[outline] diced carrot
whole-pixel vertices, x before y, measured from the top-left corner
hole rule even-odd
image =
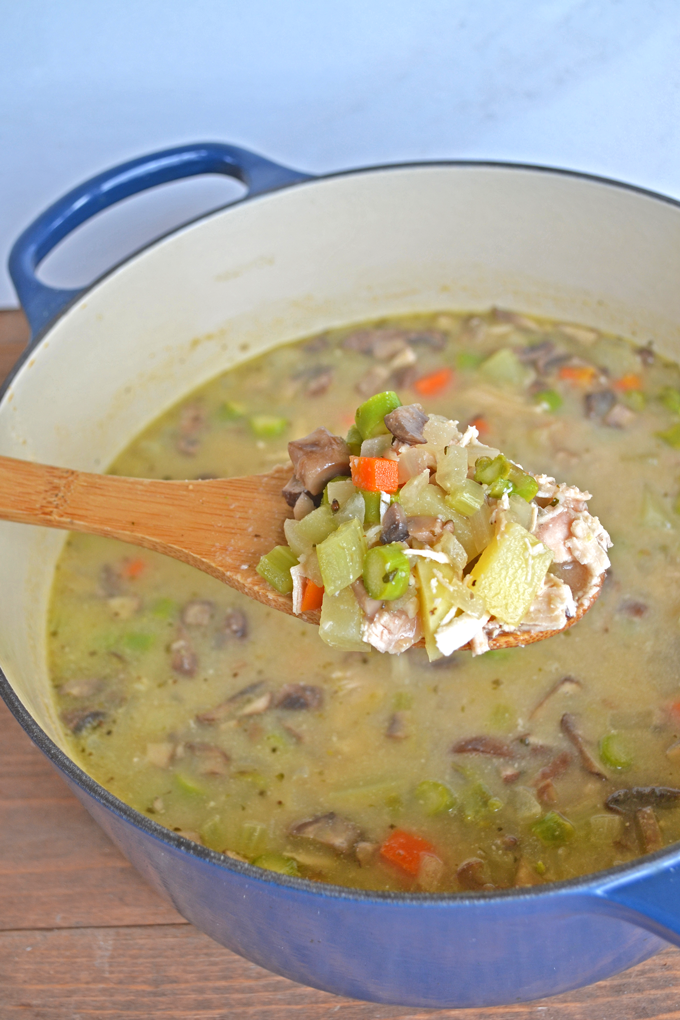
[[[620,391],[640,390],[642,387],[642,382],[641,377],[633,373],[628,373],[613,383],[614,388]]]
[[[129,559],[125,558],[122,563],[121,572],[123,576],[129,579],[135,579],[141,576],[147,567],[147,561],[141,558]]]
[[[479,434],[483,436],[489,433],[490,429],[489,424],[483,416],[477,416],[471,420],[469,424],[477,428]]]
[[[421,864],[422,855],[432,855],[437,856],[434,846],[423,838],[403,830],[395,830],[382,845],[379,852],[381,857],[412,875],[417,875]]]
[[[670,703],[666,706],[668,714],[675,725],[680,725],[680,699]]]
[[[392,494],[398,492],[398,461],[389,459],[355,456],[350,458],[352,481],[357,488],[372,492],[381,491]]]
[[[593,382],[598,376],[598,371],[594,366],[586,365],[565,365],[560,368],[558,374],[561,379],[580,385],[587,385]]]
[[[301,603],[301,612],[305,612],[321,608],[324,592],[323,586],[317,586],[312,580],[308,579],[303,592]]]
[[[454,378],[454,373],[452,369],[448,367],[443,367],[420,377],[413,383],[413,387],[421,396],[433,397],[442,393],[452,382]]]

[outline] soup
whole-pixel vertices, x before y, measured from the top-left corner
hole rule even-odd
[[[213,849],[283,873],[360,888],[433,892],[504,888],[564,879],[635,858],[680,838],[680,697],[677,681],[679,532],[680,369],[644,347],[582,327],[495,310],[481,315],[438,314],[350,327],[277,349],[217,377],[154,423],[116,460],[113,473],[146,477],[185,478],[255,473],[287,460],[287,444],[323,423],[332,433],[347,434],[359,400],[389,389],[437,414],[475,425],[484,444],[501,449],[532,472],[558,475],[593,493],[590,507],[613,537],[612,568],[596,606],[574,627],[542,643],[473,656],[463,651],[431,662],[421,647],[396,655],[328,648],[309,625],[255,603],[180,563],[113,542],[81,535],[70,536],[57,567],[49,623],[49,654],[54,693],[77,762],[104,787],[155,821]]]

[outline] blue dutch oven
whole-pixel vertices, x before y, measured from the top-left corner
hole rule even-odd
[[[0,403],[0,453],[88,470],[102,470],[147,423],[191,389],[246,357],[329,326],[385,315],[500,304],[639,337],[654,335],[658,351],[680,360],[679,205],[666,198],[617,183],[564,171],[502,164],[453,162],[371,168],[320,177],[305,175],[233,146],[207,142],[143,156],[89,180],[52,205],[19,237],[10,257],[12,278],[35,335],[30,348],[5,386]],[[542,997],[594,982],[640,962],[670,942],[680,946],[680,849],[672,847],[608,871],[536,888],[450,895],[371,893],[280,876],[230,859],[186,840],[126,806],[87,776],[69,757],[49,693],[45,651],[45,622],[52,572],[65,537],[59,533],[2,522],[0,529],[0,651],[2,696],[25,730],[56,767],[94,818],[149,883],[195,926],[238,954],[295,981],[358,999],[420,1007],[488,1006]],[[133,256],[82,291],[54,290],[36,278],[38,264],[71,231],[105,207],[151,187],[194,175],[216,173],[237,177],[248,188],[245,199],[185,226]]]

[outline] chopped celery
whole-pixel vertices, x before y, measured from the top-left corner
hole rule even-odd
[[[336,595],[331,596],[326,592],[324,593],[320,620],[319,635],[323,641],[332,647],[336,647],[346,651],[358,651],[369,650],[370,646],[362,640],[361,632],[364,616],[358,604],[351,588],[345,588]]]
[[[520,496],[528,503],[534,499],[539,489],[539,485],[534,476],[524,471],[513,465],[510,475],[510,480],[512,484],[512,492]]]
[[[217,419],[221,422],[231,422],[239,420],[245,416],[246,410],[242,404],[231,401],[226,401],[219,406],[216,412]]]
[[[316,547],[317,555],[326,593],[330,596],[335,595],[358,579],[362,575],[366,548],[366,542],[362,523],[355,517],[343,524]]]
[[[572,839],[575,834],[574,826],[562,815],[555,811],[550,811],[542,818],[536,821],[531,827],[532,833],[538,837],[545,846],[557,846],[562,845]]]
[[[680,414],[680,389],[668,386],[663,388],[658,395],[659,400],[667,409],[676,414]]]
[[[124,635],[122,641],[126,649],[133,652],[144,652],[150,649],[153,644],[155,639],[153,634],[147,632],[133,631]]]
[[[459,351],[456,356],[456,367],[462,371],[473,371],[478,368],[481,363],[484,359],[484,355],[475,352],[467,351]]]
[[[673,529],[674,525],[662,496],[650,487],[645,485],[643,490],[641,514],[641,521],[644,526],[658,528],[669,529]]]
[[[178,609],[178,603],[171,599],[165,597],[161,597],[153,602],[151,606],[151,611],[153,615],[164,619],[171,617]]]
[[[538,491],[538,484],[535,478],[510,461],[501,453],[493,459],[486,457],[479,458],[476,462],[474,478],[477,482],[490,485],[490,495],[495,498],[500,498],[505,492],[518,494],[528,502],[532,500]]]
[[[257,438],[264,439],[277,438],[285,432],[289,425],[288,420],[280,416],[260,414],[261,415],[252,415],[249,419],[249,424],[252,431]]]
[[[643,392],[639,390],[630,390],[621,394],[620,398],[627,407],[636,412],[640,412],[646,408],[647,400]]]
[[[491,483],[489,490],[489,495],[494,498],[501,498],[504,493],[511,493],[513,490],[513,483],[507,478],[498,477],[495,481]]]
[[[475,591],[483,600],[489,612],[503,622],[514,626],[518,625],[526,614],[541,585],[554,555],[525,529],[516,523],[508,522],[501,532],[493,537],[470,572],[476,583]]]
[[[252,861],[255,866],[281,874],[292,876],[299,876],[299,868],[296,860],[292,857],[277,853],[269,852],[259,856]]]
[[[599,743],[599,755],[603,764],[619,770],[625,770],[630,768],[633,764],[633,758],[628,747],[627,747],[625,738],[619,732],[612,732],[602,737]]]
[[[534,403],[542,409],[552,413],[556,412],[562,406],[563,402],[562,398],[558,392],[552,389],[537,392],[534,396]]]
[[[416,787],[415,797],[427,816],[432,816],[452,810],[455,806],[457,801],[451,789],[444,784],[436,781],[424,780]]]
[[[175,773],[173,778],[175,785],[180,792],[188,796],[195,797],[204,796],[207,792],[204,786],[191,776],[183,773]]]
[[[657,437],[663,440],[668,445],[675,449],[680,449],[680,423],[676,423],[667,430],[655,433]]]
[[[328,503],[313,511],[299,521],[292,519],[285,520],[284,529],[285,536],[291,549],[296,556],[308,555],[317,545],[325,540],[338,527],[334,515]]]
[[[360,455],[362,440],[362,436],[357,426],[355,424],[350,427],[346,439],[346,441],[352,455],[356,456]]]
[[[341,506],[353,495],[356,490],[350,478],[342,476],[337,476],[328,482],[324,490],[321,502],[322,505],[331,505],[336,501]]]
[[[480,367],[480,373],[491,382],[497,385],[518,388],[523,388],[531,383],[535,377],[534,371],[528,366],[523,363],[511,348],[501,348],[484,361]]]
[[[268,839],[268,831],[266,826],[262,823],[250,821],[244,821],[240,827],[235,842],[235,848],[245,856],[250,857],[262,852],[266,847]]]
[[[467,480],[468,462],[467,449],[459,446],[449,446],[442,457],[438,459],[436,475],[436,482],[447,492],[452,492]]]
[[[364,521],[365,525],[380,524],[380,508],[381,492],[371,492],[364,490],[359,490],[365,505],[365,514]]]
[[[353,519],[357,520],[363,525],[365,520],[366,506],[364,499],[360,491],[355,490],[340,509],[335,514],[335,522],[338,527],[343,524]]]
[[[448,530],[444,530],[440,538],[434,546],[435,551],[439,551],[444,552],[449,559],[458,577],[462,577],[462,572],[468,561],[468,554],[457,537]]]
[[[467,823],[484,822],[488,816],[502,809],[504,803],[498,798],[493,796],[485,784],[480,781],[475,781],[464,793],[461,804],[463,817]]]
[[[481,457],[476,460],[475,469],[474,480],[483,484],[491,484],[499,478],[508,478],[511,470],[511,465],[508,459],[502,454],[498,454],[495,458],[485,457]]]
[[[485,501],[485,495],[482,486],[472,479],[465,478],[462,482],[450,490],[444,498],[447,505],[452,509],[466,517],[470,517],[478,511]]]
[[[623,816],[616,814],[608,813],[606,814],[597,814],[590,817],[589,822],[591,836],[594,842],[602,845],[611,844],[617,841],[621,837],[623,825]]]
[[[386,391],[374,395],[361,405],[356,411],[355,422],[363,440],[372,438],[379,435],[389,433],[388,429],[384,422],[385,416],[400,406],[402,402],[394,391]]]
[[[345,810],[349,806],[357,805],[362,807],[369,808],[385,805],[389,799],[398,794],[399,786],[396,780],[390,779],[364,783],[361,785],[328,791],[328,797],[334,804],[339,803]]]
[[[267,554],[261,558],[256,570],[275,590],[282,594],[290,594],[293,589],[293,582],[290,571],[292,566],[297,565],[298,559],[289,547],[280,545],[275,547]]]
[[[214,816],[206,820],[200,831],[201,839],[205,845],[221,853],[227,847],[230,828],[229,824],[219,816]]]
[[[393,600],[401,597],[408,589],[410,573],[410,564],[401,546],[397,543],[376,546],[368,551],[364,560],[363,581],[369,596],[377,600]]]

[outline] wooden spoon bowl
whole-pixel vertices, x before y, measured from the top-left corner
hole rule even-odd
[[[204,571],[235,589],[273,609],[293,615],[292,599],[273,590],[255,569],[262,555],[285,541],[283,524],[293,514],[280,495],[291,474],[291,465],[279,465],[267,474],[231,478],[187,481],[143,479],[80,472],[0,456],[0,519],[104,536],[162,553]],[[490,648],[508,648],[533,643],[555,635],[560,630],[517,631],[490,638]],[[576,615],[568,621],[568,628],[580,619],[597,598],[605,575],[589,599],[579,601]],[[319,625],[320,611],[303,612],[300,618],[311,624]]]

